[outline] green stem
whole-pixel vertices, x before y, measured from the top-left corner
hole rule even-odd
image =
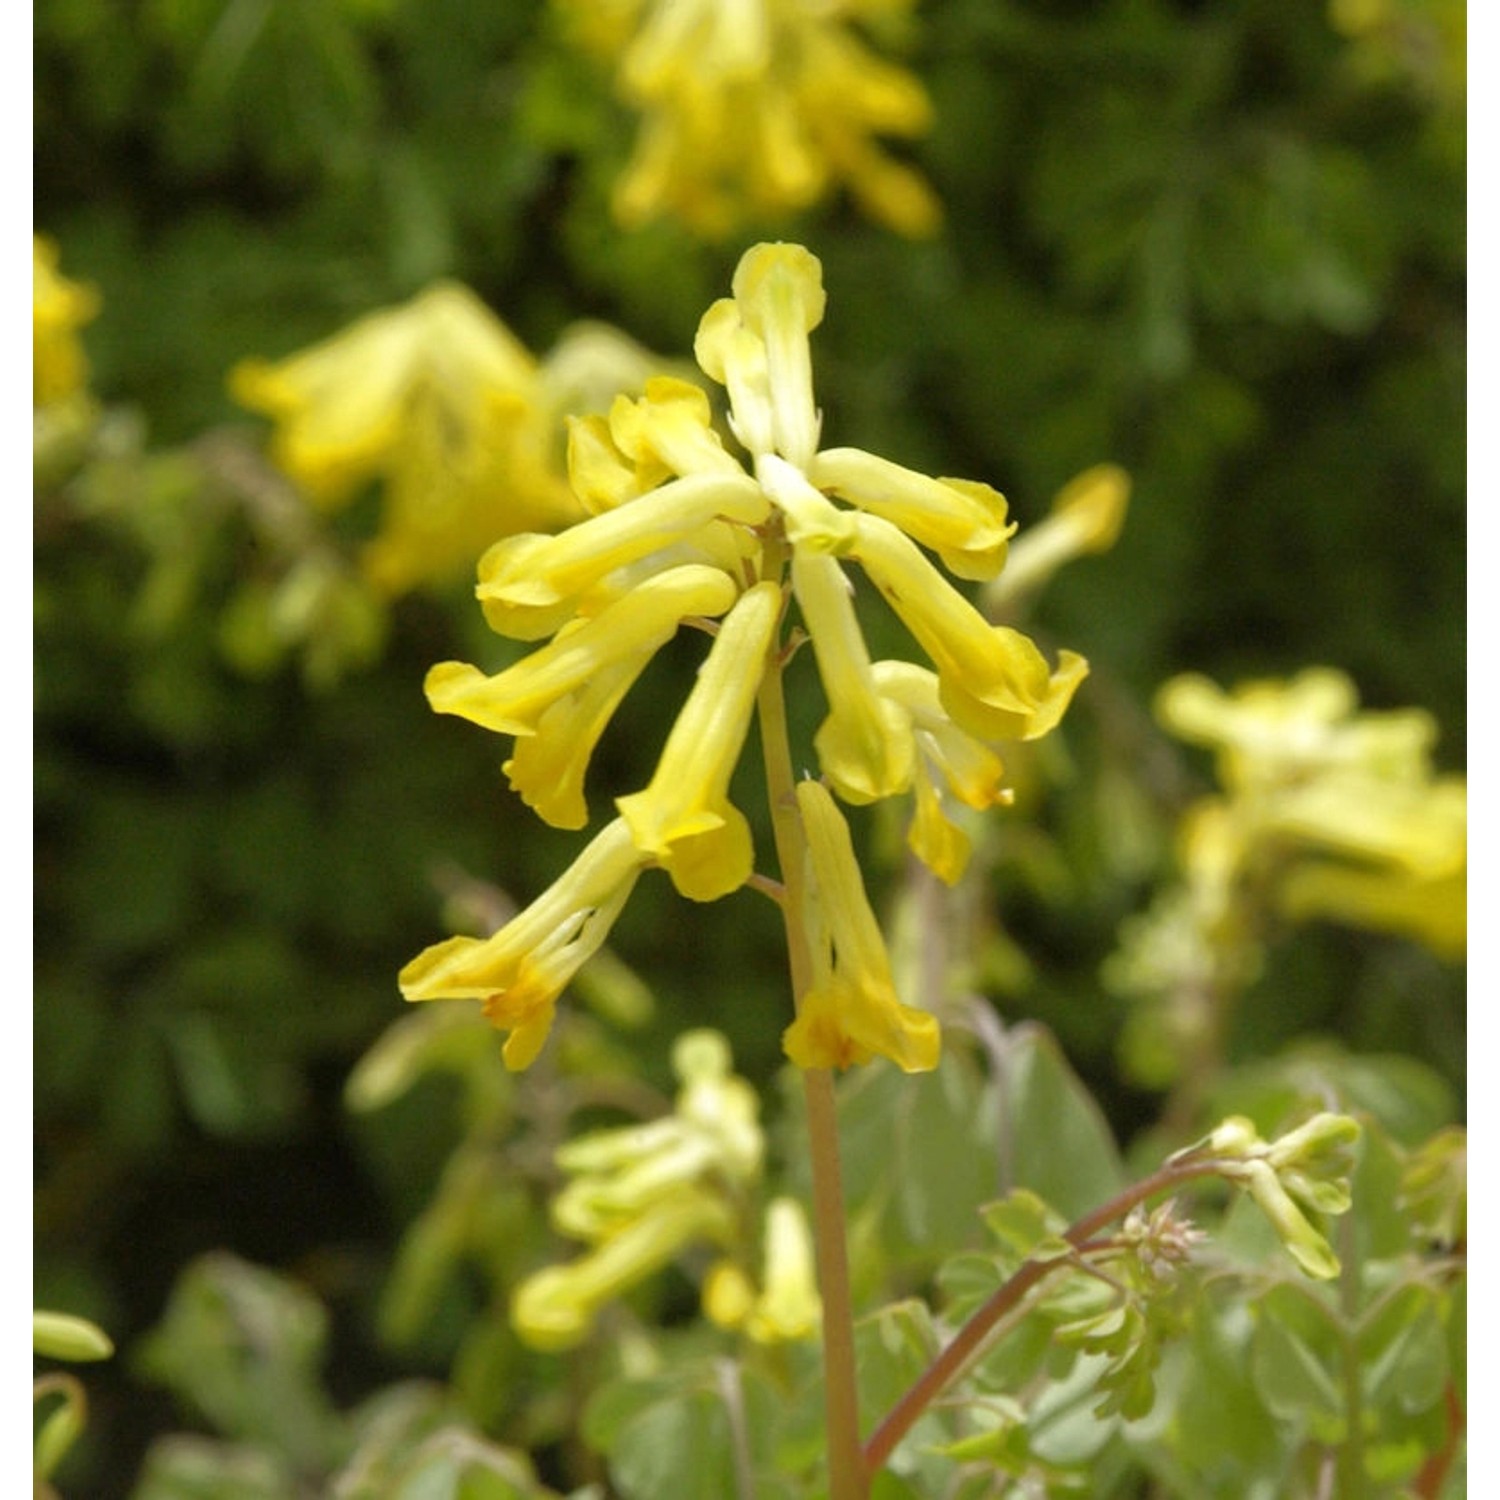
[[[1055,1269],[1072,1264],[1071,1260],[1028,1260],[976,1311],[920,1377],[897,1402],[877,1428],[864,1448],[864,1461],[868,1474],[878,1473],[900,1441],[930,1405],[955,1381],[1001,1320],[1018,1305],[1027,1293]],[[1222,1164],[1219,1160],[1186,1160],[1167,1166],[1130,1187],[1070,1226],[1063,1236],[1075,1249],[1083,1249],[1096,1233],[1127,1214],[1135,1206],[1160,1193],[1197,1178],[1217,1174]]]
[[[869,1484],[860,1448],[852,1311],[847,1260],[846,1221],[840,1169],[834,1084],[829,1070],[804,1070],[813,1185],[813,1222],[823,1322],[823,1347],[830,1500],[866,1500]],[[812,982],[812,956],[805,924],[805,837],[797,807],[780,663],[773,650],[758,694],[758,718],[774,834],[784,893],[782,904],[794,1001],[799,1008]]]

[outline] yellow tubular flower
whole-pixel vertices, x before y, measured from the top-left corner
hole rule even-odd
[[[1007,610],[1045,584],[1062,566],[1079,556],[1106,551],[1113,546],[1123,525],[1130,495],[1130,481],[1125,471],[1112,464],[1100,464],[1072,478],[1056,496],[1049,515],[1019,538],[1011,549],[1004,573],[994,579],[984,595],[985,608],[992,612]]]
[[[798,1016],[782,1037],[785,1051],[794,1063],[803,1068],[844,1068],[881,1054],[908,1072],[932,1070],[938,1062],[940,1035],[935,1017],[901,1003],[896,994],[882,934],[867,897],[847,826],[830,793],[818,781],[800,781],[795,792],[807,839],[811,880],[809,922],[816,970],[812,986],[799,1005]]]
[[[812,484],[893,523],[918,542],[937,551],[951,573],[966,579],[991,579],[1006,565],[1008,540],[1018,528],[1008,523],[1005,498],[988,486],[970,481],[931,478],[857,449],[829,449],[817,454],[807,473]]]
[[[647,861],[635,848],[626,824],[617,818],[588,845],[571,868],[549,890],[488,939],[454,937],[427,949],[403,968],[398,981],[407,1001],[480,998],[490,1023],[511,1033],[502,1052],[506,1066],[513,1070],[525,1069],[535,1058],[549,1033],[557,999],[580,967],[602,945]]]
[[[820,766],[844,800],[860,805],[900,793],[910,785],[913,772],[913,743],[910,717],[899,704],[879,695],[847,581],[836,559],[797,551],[792,560],[793,589],[814,649],[820,677],[832,711],[814,736]]]
[[[728,785],[743,745],[782,602],[779,586],[767,581],[748,590],[724,619],[695,684],[672,729],[649,787],[616,801],[639,849],[667,870],[680,894],[698,901],[712,901],[743,885],[753,871],[753,847],[748,822],[728,800]]]
[[[540,716],[558,699],[577,690],[612,662],[653,652],[674,634],[684,617],[717,616],[729,608],[738,593],[732,581],[718,568],[686,564],[649,579],[591,619],[572,622],[548,644],[498,674],[487,676],[474,666],[456,662],[439,663],[428,671],[425,688],[434,711],[455,714],[500,733],[523,735],[538,733]]]
[[[809,333],[821,323],[826,306],[819,261],[800,245],[761,244],[746,252],[737,266],[732,283],[735,304],[746,328],[764,344],[772,413],[771,425],[775,450],[789,462],[805,471],[817,451],[821,419],[814,404]]]
[[[529,534],[508,538],[496,544],[481,558],[476,593],[492,626],[511,636],[530,640],[554,632],[573,613],[582,594],[612,571],[697,533],[718,517],[748,526],[760,524],[770,511],[769,501],[751,478],[739,470],[728,474],[696,474],[672,481],[630,503],[589,518],[552,537]]]
[[[938,668],[943,703],[957,724],[982,739],[1034,739],[1056,727],[1088,665],[1077,653],[1061,651],[1057,671],[1050,671],[1038,648],[1027,636],[1005,626],[993,626],[937,572],[917,548],[894,524],[874,515],[855,515],[856,538],[851,552]]]
[[[764,1290],[749,1311],[744,1327],[754,1341],[767,1345],[815,1337],[821,1325],[822,1307],[817,1288],[812,1239],[803,1209],[795,1199],[779,1197],[771,1201],[767,1211],[764,1260]]]
[[[956,884],[966,866],[971,849],[969,837],[950,815],[946,805],[950,795],[977,811],[1011,800],[1011,794],[1003,785],[1004,766],[996,752],[955,725],[941,704],[938,681],[934,673],[911,663],[886,660],[873,665],[873,677],[878,690],[886,699],[902,705],[910,717],[920,770],[916,780],[916,815],[908,831],[907,844],[918,858],[949,885]]]
[[[736,1230],[732,1212],[724,1202],[700,1190],[688,1189],[678,1191],[601,1242],[594,1251],[566,1265],[548,1267],[524,1281],[512,1301],[511,1321],[519,1336],[531,1347],[546,1351],[562,1351],[576,1346],[588,1336],[600,1307],[672,1262],[684,1249],[704,1241],[727,1242]]]
[[[44,236],[33,235],[33,406],[48,406],[65,400],[86,386],[88,366],[76,331],[98,314],[99,296],[91,287],[70,280],[59,272],[59,253],[55,244]]]

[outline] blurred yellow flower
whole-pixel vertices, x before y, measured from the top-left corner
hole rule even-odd
[[[60,272],[58,248],[48,237],[33,235],[33,402],[37,408],[61,403],[85,388],[88,376],[88,366],[77,331],[98,314],[99,296],[92,287],[68,279]]]
[[[702,236],[721,238],[743,221],[801,211],[843,184],[870,217],[902,234],[919,238],[937,231],[942,212],[927,182],[876,144],[879,136],[913,139],[930,129],[932,106],[915,76],[878,56],[852,27],[862,22],[892,23],[904,18],[914,0],[616,0],[554,0],[578,45],[616,67],[617,92],[643,116],[635,151],[613,195],[616,215],[627,228],[672,216]]]
[[[1179,677],[1163,687],[1156,708],[1164,725],[1184,739],[1216,749],[1224,797],[1210,801],[1233,854],[1215,860],[1225,890],[1255,869],[1282,910],[1296,918],[1323,917],[1416,937],[1448,957],[1462,956],[1466,935],[1467,802],[1465,777],[1435,774],[1430,757],[1438,726],[1423,710],[1361,711],[1353,682],[1336,669],[1310,668],[1291,680],[1246,682],[1230,694],[1195,674]],[[1185,846],[1190,869],[1201,864],[1191,843]]]
[[[701,1030],[684,1034],[673,1048],[673,1068],[681,1084],[672,1114],[646,1123],[596,1131],[566,1143],[556,1153],[557,1166],[570,1178],[551,1205],[558,1230],[589,1245],[588,1252],[573,1261],[538,1271],[518,1288],[511,1307],[512,1323],[523,1340],[537,1349],[558,1350],[574,1346],[587,1336],[600,1309],[685,1253],[706,1244],[733,1251],[739,1245],[763,1163],[764,1141],[758,1121],[759,1101],[754,1088],[734,1073],[727,1043],[717,1031]],[[724,1308],[725,1287],[710,1276],[704,1294],[711,1307]]]
[[[547,361],[538,362],[473,293],[459,284],[438,282],[403,306],[370,313],[327,340],[277,362],[248,358],[230,373],[230,390],[238,402],[275,422],[271,451],[276,463],[319,505],[331,511],[350,504],[372,482],[382,490],[379,530],[364,548],[364,567],[373,584],[392,595],[463,572],[496,539],[514,532],[557,527],[584,514],[562,471],[564,417],[589,405],[604,405],[621,389],[636,389],[645,380],[646,356],[621,335],[600,325],[582,325],[566,334]]]

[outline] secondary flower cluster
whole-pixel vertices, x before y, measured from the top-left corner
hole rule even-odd
[[[1006,801],[999,742],[1039,738],[1056,725],[1088,666],[1068,651],[1053,670],[1026,635],[989,622],[926,556],[930,548],[962,579],[991,580],[1002,568],[1012,530],[1002,495],[980,483],[927,477],[857,449],[821,447],[808,337],[824,315],[820,263],[800,245],[760,244],[741,258],[730,296],[704,314],[694,347],[701,369],[729,393],[729,427],[750,458],[742,463],[721,442],[701,389],[673,378],[651,379],[641,399],[617,398],[608,414],[571,423],[569,474],[587,518],[556,535],[525,533],[500,540],[481,559],[477,592],[491,627],[515,639],[548,642],[495,675],[456,661],[434,666],[425,685],[432,706],[516,739],[506,770],[513,788],[553,826],[585,826],[587,763],[618,705],[657,650],[685,623],[707,627],[713,640],[647,787],[616,800],[616,813],[557,884],[488,940],[457,937],[421,953],[400,975],[407,999],[480,998],[492,1022],[508,1031],[506,1063],[524,1068],[544,1043],[561,990],[604,939],[644,869],[661,868],[688,899],[710,902],[745,885],[755,869],[751,827],[728,793],[764,680],[784,662],[781,629],[790,589],[830,708],[812,743],[826,786],[854,805],[914,792],[910,847],[947,881],[958,879],[968,847],[951,815],[955,802],[979,809]],[[785,1041],[790,1056],[804,1067],[844,1066],[880,1053],[911,1071],[935,1065],[939,1040],[933,1018],[900,1003],[841,812],[823,784],[808,781],[796,793],[809,851],[805,924],[813,936],[816,981]],[[929,661],[871,660],[856,613],[851,564],[904,624]]]
[[[317,505],[332,512],[350,504],[372,480],[382,485],[382,521],[363,558],[366,575],[383,592],[393,596],[464,571],[497,536],[522,529],[562,525],[583,515],[562,473],[564,415],[605,403],[619,390],[640,390],[652,362],[645,352],[606,325],[581,324],[568,331],[546,360],[538,361],[473,293],[458,283],[437,283],[404,305],[367,314],[342,332],[280,361],[245,360],[230,375],[231,392],[240,403],[275,420],[271,456]]]
[[[1224,878],[1266,880],[1273,903],[1293,919],[1326,918],[1417,937],[1443,955],[1462,956],[1466,942],[1466,781],[1461,775],[1435,775],[1430,755],[1438,730],[1430,715],[1419,709],[1361,712],[1354,686],[1341,671],[1312,667],[1289,681],[1252,681],[1227,694],[1202,677],[1182,676],[1163,687],[1157,710],[1165,726],[1183,738],[1216,749],[1224,795],[1206,800],[1192,813],[1184,846],[1188,864],[1219,870]]]
[[[849,26],[849,21],[898,21],[914,0],[647,0],[555,0],[578,44],[607,61],[618,60],[617,91],[645,117],[632,159],[617,188],[614,203],[618,219],[632,227],[662,216],[675,216],[700,235],[720,237],[743,219],[803,210],[843,182],[867,214],[900,233],[918,237],[936,231],[942,211],[924,179],[877,147],[875,136],[915,137],[930,128],[931,110],[926,91],[912,74],[878,57]]]
[[[703,1298],[708,1315],[723,1326],[741,1327],[758,1342],[775,1343],[807,1337],[816,1331],[820,1314],[809,1232],[801,1207],[793,1198],[774,1198],[765,1212],[765,1253],[758,1272],[744,1242],[753,1235],[764,1150],[755,1089],[734,1073],[727,1043],[719,1033],[702,1029],[682,1036],[673,1049],[673,1067],[682,1085],[672,1114],[647,1123],[593,1132],[559,1147],[555,1159],[569,1179],[551,1205],[556,1229],[589,1245],[587,1253],[570,1262],[545,1268],[521,1283],[512,1302],[512,1321],[523,1340],[540,1349],[560,1351],[585,1339],[601,1307],[686,1253],[710,1246],[721,1252],[705,1279]]]

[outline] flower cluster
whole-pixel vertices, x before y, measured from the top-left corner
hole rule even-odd
[[[1333,669],[1311,668],[1288,681],[1252,681],[1228,695],[1203,678],[1188,675],[1165,685],[1157,705],[1163,724],[1184,739],[1216,748],[1223,795],[1202,803],[1191,819],[1186,846],[1193,864],[1218,870],[1220,882],[1252,874],[1267,881],[1275,907],[1293,919],[1326,918],[1416,937],[1446,956],[1461,956],[1466,944],[1467,803],[1465,777],[1434,774],[1430,753],[1438,731],[1430,715],[1419,709],[1361,712],[1353,683]]]
[[[1256,680],[1227,693],[1202,677],[1187,674],[1166,684],[1157,698],[1157,717],[1180,738],[1216,749],[1220,793],[1198,800],[1183,819],[1178,842],[1179,883],[1163,892],[1148,913],[1124,925],[1121,947],[1105,968],[1110,987],[1148,1002],[1127,1024],[1124,1043],[1133,1072],[1145,1083],[1166,1083],[1187,1059],[1213,1043],[1217,1012],[1259,975],[1267,917],[1332,920],[1416,938],[1444,957],[1461,958],[1466,944],[1466,783],[1462,776],[1434,774],[1430,754],[1437,726],[1423,710],[1360,711],[1353,684],[1335,669],[1310,668],[1289,681]]]
[[[489,939],[457,937],[421,953],[400,975],[407,999],[480,997],[493,1023],[509,1031],[506,1062],[524,1068],[544,1041],[561,989],[598,947],[645,869],[664,869],[682,896],[708,902],[744,886],[756,868],[751,826],[728,792],[764,682],[783,665],[783,612],[794,601],[830,708],[812,743],[826,785],[809,782],[795,794],[809,852],[804,920],[813,944],[816,978],[785,1044],[803,1067],[843,1066],[880,1054],[913,1071],[936,1064],[938,1040],[934,1019],[899,1002],[836,795],[855,805],[913,792],[917,807],[908,838],[914,853],[949,882],[960,875],[967,849],[953,804],[985,809],[1007,800],[998,743],[1039,738],[1057,725],[1088,665],[1065,651],[1054,670],[1025,634],[989,622],[926,555],[929,548],[961,579],[991,580],[1003,566],[1012,530],[1002,495],[978,482],[931,478],[854,448],[821,448],[808,338],[825,311],[820,263],[800,245],[762,244],[744,254],[727,297],[704,314],[694,348],[702,370],[729,393],[729,428],[749,457],[742,463],[722,442],[701,389],[673,378],[653,378],[640,399],[618,397],[607,415],[572,420],[568,470],[587,518],[555,535],[524,533],[500,539],[479,562],[477,593],[490,625],[505,636],[546,643],[495,675],[456,661],[434,666],[425,685],[432,706],[516,739],[506,770],[514,790],[553,826],[585,827],[587,764],[614,711],[656,651],[685,623],[707,628],[712,643],[646,788],[615,800],[615,814],[555,886]],[[893,609],[929,662],[871,659],[856,613],[852,567]]]
[[[769,217],[806,208],[842,182],[871,217],[908,237],[932,234],[940,221],[940,206],[922,177],[877,146],[875,136],[916,137],[930,128],[931,105],[916,77],[876,55],[848,24],[852,21],[898,21],[913,0],[671,0],[620,0],[605,6],[590,0],[555,0],[577,44],[608,62],[618,62],[617,90],[644,118],[632,159],[615,192],[616,217],[631,228],[663,216],[676,217],[701,236],[720,237],[745,218]]]
[[[559,1232],[589,1244],[588,1253],[568,1263],[546,1267],[523,1282],[512,1300],[511,1316],[518,1334],[535,1348],[560,1351],[585,1339],[601,1308],[670,1263],[708,1245],[721,1253],[703,1283],[705,1311],[721,1326],[743,1327],[758,1342],[774,1343],[807,1337],[818,1327],[820,1307],[814,1283],[809,1233],[801,1207],[793,1198],[775,1198],[766,1210],[766,1256],[759,1282],[744,1266],[743,1244],[756,1216],[754,1194],[762,1173],[764,1141],[758,1122],[758,1097],[749,1083],[734,1074],[727,1044],[719,1033],[700,1029],[677,1040],[672,1063],[681,1085],[673,1113],[648,1123],[592,1132],[559,1148],[555,1161],[570,1179],[552,1203],[552,1218]]]
[[[382,523],[363,555],[366,573],[374,585],[389,596],[463,572],[500,534],[558,526],[583,515],[562,471],[563,421],[568,413],[604,405],[619,391],[640,389],[651,361],[644,352],[604,325],[581,324],[569,331],[545,361],[538,361],[473,293],[458,283],[435,284],[403,306],[373,312],[329,339],[279,361],[245,360],[230,375],[231,392],[241,404],[273,419],[272,457],[315,503],[329,512],[349,505],[371,481],[382,485]]]

